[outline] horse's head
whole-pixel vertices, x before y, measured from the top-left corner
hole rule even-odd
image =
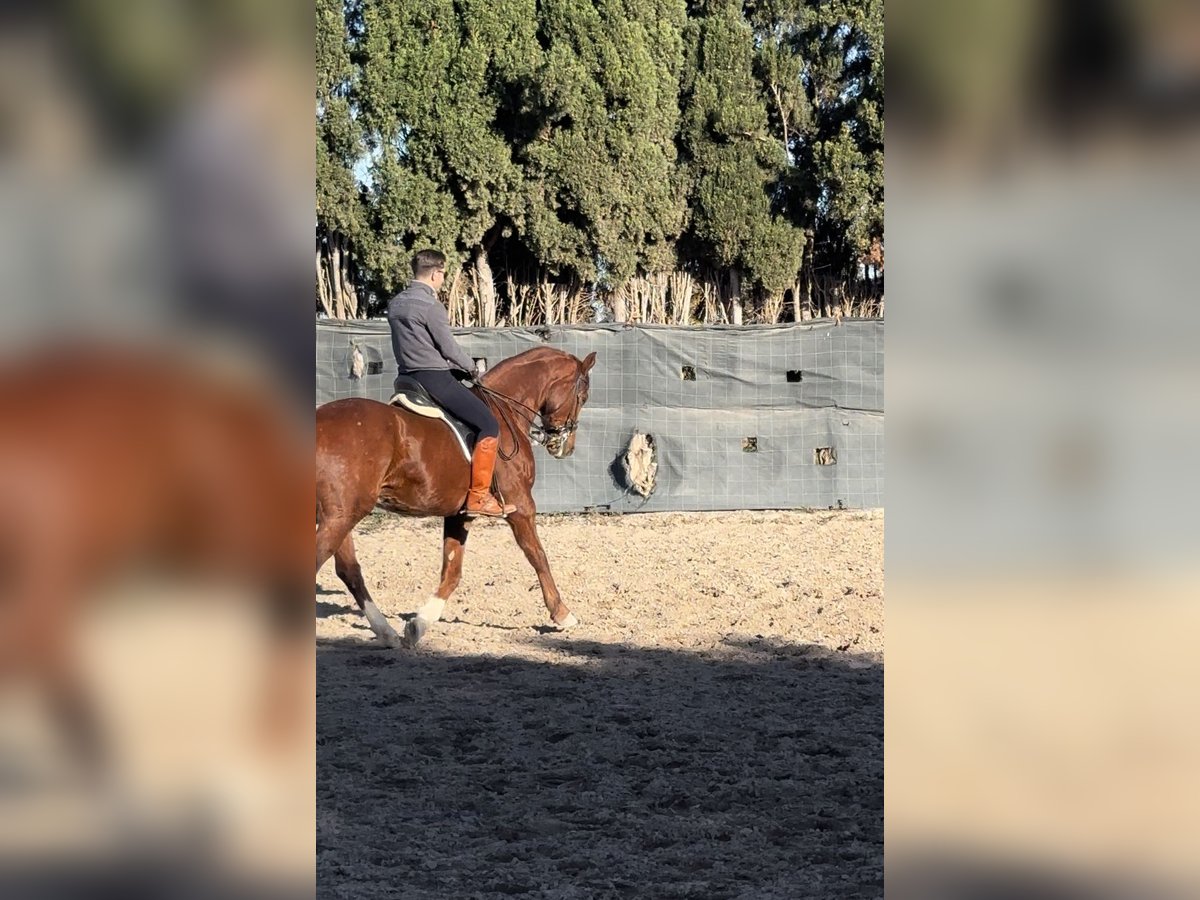
[[[576,431],[582,409],[588,398],[590,387],[589,373],[596,360],[596,354],[592,351],[582,362],[574,357],[567,357],[573,368],[552,383],[539,412],[542,423],[541,429],[546,450],[556,458],[566,458],[574,452]]]

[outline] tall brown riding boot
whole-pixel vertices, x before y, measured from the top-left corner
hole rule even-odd
[[[501,505],[492,494],[490,489],[498,446],[498,439],[494,437],[485,437],[476,442],[471,464],[471,482],[465,509],[469,515],[480,515],[498,517],[503,517],[515,511],[516,507],[510,504]]]

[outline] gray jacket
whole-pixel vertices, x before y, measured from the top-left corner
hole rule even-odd
[[[430,286],[414,280],[408,287],[389,301],[387,315],[390,328],[393,349],[400,373],[432,369],[439,370],[460,369],[469,373],[474,369],[474,360],[462,350],[451,332],[448,314]]]

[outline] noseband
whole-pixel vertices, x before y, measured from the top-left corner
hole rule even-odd
[[[528,406],[523,403],[476,382],[481,391],[511,405],[529,424],[528,434],[531,441],[542,445],[550,450],[553,445],[560,445],[576,432],[582,404],[583,375],[578,375],[574,384],[573,397],[575,407],[570,418],[559,426],[551,426],[548,421],[571,401],[566,401],[549,414],[545,414]],[[502,411],[502,417],[511,432],[515,435],[515,428],[507,415]],[[502,459],[511,459],[516,452],[514,447],[513,453],[508,455],[501,452]]]
[[[540,424],[530,423],[530,437],[534,442],[547,446],[552,442],[558,442],[568,438],[575,433],[578,427],[578,418],[581,406],[582,376],[578,376],[574,386],[574,394],[575,408],[570,418],[565,421],[562,425],[557,427],[549,425],[547,420],[564,407],[565,402],[549,416],[538,412],[537,417],[541,420]]]

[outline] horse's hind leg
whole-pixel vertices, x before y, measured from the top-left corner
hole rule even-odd
[[[345,515],[336,515],[328,517],[320,516],[316,531],[316,573],[320,570],[334,552],[338,549],[357,523],[357,520]]]
[[[334,555],[336,573],[349,590],[361,609],[376,636],[387,646],[396,647],[400,645],[400,638],[373,602],[367,589],[355,552],[352,534],[347,534]]]
[[[435,592],[417,612],[416,616],[406,623],[404,640],[407,646],[412,646],[419,642],[430,625],[440,619],[444,611],[445,603],[460,583],[466,543],[471,519],[463,514],[444,518],[443,563],[440,583]]]

